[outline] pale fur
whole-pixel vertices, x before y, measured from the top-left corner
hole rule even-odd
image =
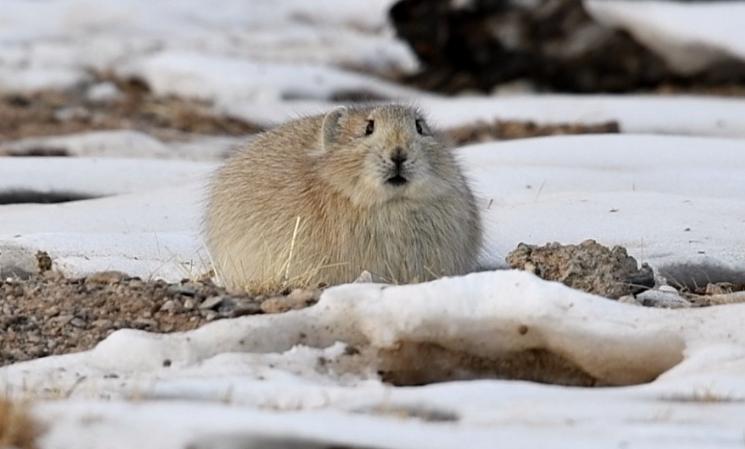
[[[463,274],[475,269],[482,236],[480,221],[473,195],[450,149],[422,122],[424,137],[417,132],[415,120],[424,120],[416,109],[399,105],[375,106],[337,109],[325,115],[302,118],[263,133],[225,163],[213,179],[206,215],[206,242],[219,277],[230,290],[248,290],[281,285],[304,286],[320,283],[335,284],[353,281],[366,269],[378,280],[397,283],[425,281],[442,276]],[[390,157],[397,147],[407,156],[402,173],[409,181],[401,187],[385,183],[395,166]],[[374,120],[374,134],[365,136],[367,120]]]

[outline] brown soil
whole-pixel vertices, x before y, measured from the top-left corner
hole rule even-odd
[[[627,254],[626,249],[619,246],[609,248],[599,244],[593,240],[587,240],[577,245],[562,245],[558,243],[551,243],[541,247],[522,243],[507,256],[506,261],[512,267],[532,272],[544,279],[561,282],[572,288],[615,299],[640,292],[654,286],[653,270],[645,264],[640,267],[635,259]]]
[[[171,97],[155,97],[143,83],[132,80],[123,80],[101,77],[98,82],[108,81],[116,85],[120,93],[118,97],[104,101],[94,101],[87,99],[84,93],[87,86],[65,91],[43,91],[27,94],[16,94],[0,97],[0,143],[21,138],[64,134],[109,129],[136,129],[166,140],[183,132],[213,135],[243,135],[260,131],[260,127],[238,119],[215,114],[208,103],[193,100]]]
[[[536,382],[576,386],[598,386],[602,383],[562,356],[543,349],[535,349],[507,354],[500,358],[490,359],[463,352],[454,351],[432,343],[401,342],[396,349],[379,352],[379,373],[384,381],[400,386],[409,386],[424,385],[437,382],[477,379],[504,379],[527,380]],[[515,330],[524,335],[520,329]]]
[[[607,122],[596,124],[573,124],[569,123],[540,125],[530,121],[502,121],[498,120],[491,123],[480,122],[447,130],[447,134],[451,141],[457,145],[461,145],[498,140],[505,140],[555,135],[620,133],[620,128],[618,122]]]
[[[161,281],[145,281],[116,272],[103,272],[79,279],[68,279],[49,271],[26,279],[0,280],[0,366],[29,359],[90,349],[116,329],[131,328],[160,333],[183,331],[194,329],[212,320],[252,314],[277,312],[310,305],[317,301],[320,292],[303,293],[286,291],[274,296],[231,295],[208,280],[187,280],[172,284]],[[295,300],[302,295],[306,300],[300,304]],[[290,306],[282,307],[283,300],[289,302]]]

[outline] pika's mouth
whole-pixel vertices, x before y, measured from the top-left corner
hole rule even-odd
[[[401,186],[407,183],[408,181],[407,179],[400,174],[396,174],[386,180],[386,183],[391,185],[394,186]]]

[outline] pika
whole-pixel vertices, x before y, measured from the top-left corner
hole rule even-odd
[[[474,196],[451,150],[429,126],[419,110],[402,104],[338,108],[326,114],[298,119],[261,134],[231,157],[214,175],[209,191],[205,222],[206,243],[218,276],[228,289],[249,291],[282,285],[303,286],[352,282],[365,270],[377,281],[395,283],[421,282],[443,276],[464,274],[475,269],[482,240],[482,229]]]

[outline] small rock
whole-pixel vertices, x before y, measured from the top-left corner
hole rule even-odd
[[[215,308],[219,305],[225,300],[225,296],[219,295],[221,296],[213,296],[206,299],[199,305],[199,309],[206,310]]]
[[[58,315],[59,315],[60,311],[59,307],[55,306],[51,306],[44,311],[44,316],[48,318],[54,317]]]
[[[174,295],[195,296],[196,294],[196,288],[188,284],[182,285],[172,285],[167,288],[168,294]]]
[[[126,275],[124,273],[116,271],[104,271],[92,274],[85,279],[85,284],[115,284],[120,282],[124,279]]]
[[[156,329],[157,327],[157,323],[155,320],[151,319],[142,318],[138,318],[132,322],[132,326],[135,328],[142,329],[148,328],[152,329]]]
[[[176,312],[181,307],[176,300],[168,300],[160,307],[160,311],[167,312]]]
[[[142,280],[138,279],[133,279],[129,281],[129,287],[135,289],[139,289],[144,288],[145,284]]]
[[[48,321],[52,322],[57,325],[64,325],[70,322],[74,317],[73,315],[67,314],[62,314],[64,315],[55,316]]]
[[[196,302],[194,299],[188,298],[185,301],[184,299],[183,308],[186,310],[193,310],[196,306]]]
[[[691,307],[692,303],[682,297],[676,292],[672,292],[661,290],[647,290],[637,295],[636,298],[643,305],[648,307],[669,308],[686,308]]]
[[[88,326],[87,325],[86,321],[78,317],[73,317],[69,322],[70,325],[77,328],[85,328]]]
[[[97,319],[91,323],[92,326],[98,328],[104,329],[108,329],[113,327],[113,323],[111,320],[107,319]]]

